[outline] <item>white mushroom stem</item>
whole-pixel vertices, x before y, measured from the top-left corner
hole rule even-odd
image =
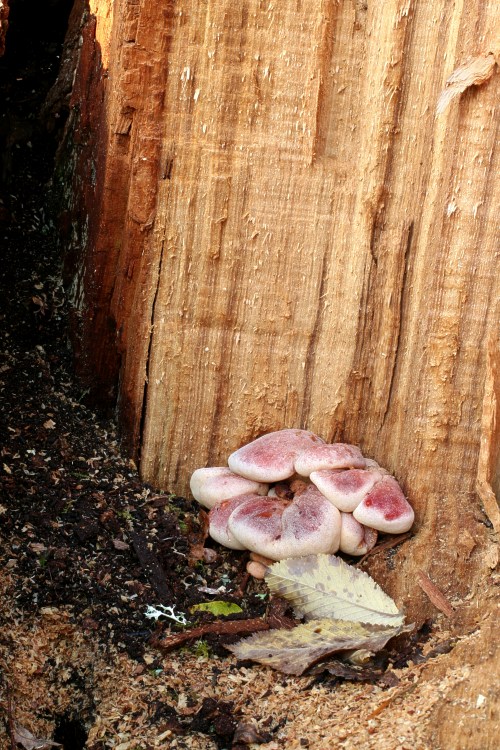
[[[275,561],[271,559],[259,554],[255,552],[250,552],[250,560],[261,563],[267,567],[273,564]]]
[[[250,559],[246,566],[247,572],[255,578],[261,580],[265,577],[268,567],[274,563],[275,561],[258,554],[254,552],[250,552]]]
[[[249,561],[246,566],[247,572],[253,577],[259,580],[264,579],[267,571],[267,566],[259,562],[255,561]]]
[[[355,519],[351,513],[341,512],[341,525],[340,550],[346,554],[357,556],[364,555],[375,546],[378,535],[376,530],[362,525]]]

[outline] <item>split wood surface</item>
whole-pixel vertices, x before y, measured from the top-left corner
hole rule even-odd
[[[446,596],[467,596],[492,565],[489,523],[499,524],[494,497],[498,484],[498,356],[499,240],[500,160],[497,111],[500,83],[497,66],[500,7],[495,0],[422,3],[405,0],[369,4],[328,2],[264,3],[259,0],[170,3],[165,0],[92,0],[84,26],[71,105],[78,114],[72,137],[78,141],[73,195],[85,218],[75,252],[75,307],[82,324],[82,367],[99,394],[113,394],[119,381],[119,417],[130,448],[140,453],[142,476],[153,485],[184,494],[194,467],[224,464],[230,452],[261,433],[285,427],[307,427],[328,440],[353,442],[397,476],[417,513],[416,535],[397,550],[393,565],[381,554],[369,560],[370,572],[382,573],[391,594],[403,602],[410,617],[433,611],[414,574],[423,568]],[[474,56],[490,60],[487,76],[475,77],[436,115],[439,95]]]

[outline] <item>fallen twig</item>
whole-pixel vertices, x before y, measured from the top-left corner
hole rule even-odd
[[[369,720],[374,718],[377,716],[390,705],[393,700],[393,696],[390,696],[390,697],[382,701],[367,717]]]
[[[269,629],[270,625],[267,621],[261,618],[251,618],[253,619],[240,620],[220,621],[208,623],[202,625],[182,632],[171,634],[162,640],[151,638],[151,644],[165,651],[170,651],[188,642],[202,638],[209,634],[227,635],[246,634]]]
[[[420,570],[417,573],[418,584],[434,605],[438,609],[450,618],[454,615],[454,610],[452,606],[441,591],[430,579],[427,574]]]
[[[17,743],[16,742],[16,737],[15,724],[13,716],[12,699],[9,686],[6,683],[7,710],[8,730],[9,731],[10,745],[11,750],[16,750]]]
[[[246,591],[249,582],[251,577],[249,573],[245,572],[242,577],[237,589],[233,592],[233,596],[238,599],[242,599]]]
[[[370,550],[358,561],[354,567],[358,567],[370,556],[384,550],[390,549],[398,545],[412,536],[412,532],[411,531],[389,539],[377,545]]]

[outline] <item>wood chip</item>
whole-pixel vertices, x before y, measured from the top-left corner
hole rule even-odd
[[[494,54],[490,53],[477,56],[470,59],[455,70],[446,81],[445,86],[439,97],[436,112],[437,115],[442,114],[447,108],[453,99],[461,94],[468,88],[473,85],[480,85],[487,81],[491,77],[496,63]]]
[[[430,579],[427,574],[418,569],[417,574],[418,584],[434,605],[438,609],[451,619],[454,613],[454,609],[440,590]]]

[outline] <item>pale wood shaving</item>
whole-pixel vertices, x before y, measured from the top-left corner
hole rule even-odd
[[[89,730],[88,748],[98,743],[115,750],[131,750],[136,747],[169,748],[176,750],[216,750],[217,745],[211,737],[198,733],[176,734],[161,720],[155,722],[152,707],[156,702],[174,708],[180,717],[194,717],[204,698],[233,702],[242,720],[255,721],[257,726],[271,733],[273,740],[258,746],[263,750],[301,750],[307,741],[309,750],[324,750],[326,746],[350,750],[433,750],[429,734],[429,722],[436,708],[452,690],[466,682],[470,674],[468,659],[473,650],[480,648],[482,633],[478,630],[463,638],[453,651],[421,664],[396,671],[400,684],[388,690],[373,685],[344,683],[333,687],[316,683],[309,677],[288,677],[263,667],[240,667],[232,657],[198,657],[188,650],[163,656],[151,650],[151,669],[135,662],[109,644],[105,647],[72,623],[71,610],[51,608],[43,617],[20,619],[12,633],[12,648],[3,656],[4,667],[12,687],[16,720],[36,736],[49,737],[53,735],[55,717],[70,713],[76,705]],[[9,739],[5,731],[0,737],[0,750],[8,750]],[[436,631],[437,638],[447,640],[451,633]]]
[[[485,55],[479,55],[470,59],[455,69],[446,82],[444,88],[439,97],[436,112],[437,115],[442,114],[447,108],[453,99],[461,94],[468,88],[473,85],[480,85],[489,80],[493,72],[496,62],[494,54],[490,53]]]

